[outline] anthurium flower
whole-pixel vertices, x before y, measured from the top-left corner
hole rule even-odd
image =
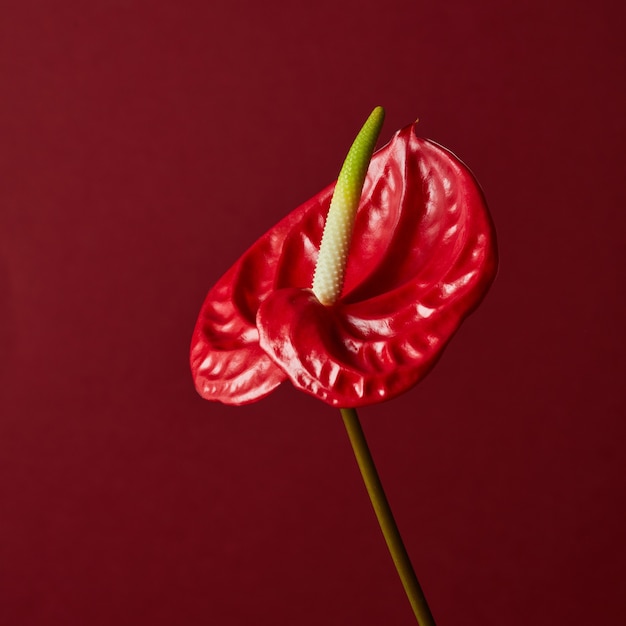
[[[494,233],[481,190],[470,171],[450,151],[429,140],[418,138],[415,123],[397,132],[388,144],[374,154],[369,166],[356,212],[350,225],[353,230],[339,282],[341,292],[329,302],[313,286],[325,221],[336,184],[332,184],[296,209],[253,244],[207,294],[192,337],[191,367],[198,393],[205,398],[239,405],[261,399],[287,378],[300,389],[336,407],[356,407],[386,400],[408,390],[428,372],[463,319],[478,305],[494,278],[497,263]]]

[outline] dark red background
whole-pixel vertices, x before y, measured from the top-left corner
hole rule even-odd
[[[259,2],[19,0],[2,3],[0,30],[0,623],[8,625],[413,624],[412,617],[374,519],[337,412],[285,385],[265,401],[231,409],[196,397],[188,369],[188,344],[205,291],[258,235],[332,180],[358,127],[375,104],[389,112],[381,141],[419,116],[422,134],[448,146],[470,165],[485,188],[499,235],[502,268],[483,306],[465,324],[430,377],[402,398],[361,411],[362,420],[405,540],[439,625],[618,624],[626,611],[624,463],[624,110],[623,4],[609,0],[502,3],[496,0]]]

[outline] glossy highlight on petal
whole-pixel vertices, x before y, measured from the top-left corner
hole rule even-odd
[[[469,170],[452,153],[433,142],[418,138],[413,124],[400,131],[372,157],[355,220],[342,293],[336,303],[328,307],[319,302],[310,288],[333,186],[327,188],[294,211],[258,240],[210,291],[203,306],[192,339],[191,367],[198,391],[205,398],[238,405],[261,398],[287,378],[297,387],[333,406],[355,407],[383,401],[408,390],[428,372],[464,318],[477,306],[493,280],[497,265],[495,236],[481,190]]]

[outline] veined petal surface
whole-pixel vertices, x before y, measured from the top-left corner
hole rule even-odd
[[[493,280],[497,265],[495,236],[481,190],[469,170],[449,151],[430,141],[418,138],[413,124],[400,131],[372,158],[356,218],[343,292],[336,305],[322,306],[310,289],[326,214],[333,191],[332,185],[301,206],[257,241],[210,291],[201,312],[192,343],[192,369],[198,390],[205,397],[237,405],[263,397],[287,377],[298,388],[336,407],[354,407],[379,402],[398,395],[418,382],[429,370],[463,319],[477,306]]]

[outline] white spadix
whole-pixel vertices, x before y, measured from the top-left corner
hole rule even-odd
[[[357,209],[360,201],[362,189],[368,168],[384,119],[384,109],[376,106],[358,134],[348,153],[340,171],[326,220],[313,280],[312,290],[320,302],[325,305],[330,305],[336,302],[340,296],[343,286],[348,253]]]

